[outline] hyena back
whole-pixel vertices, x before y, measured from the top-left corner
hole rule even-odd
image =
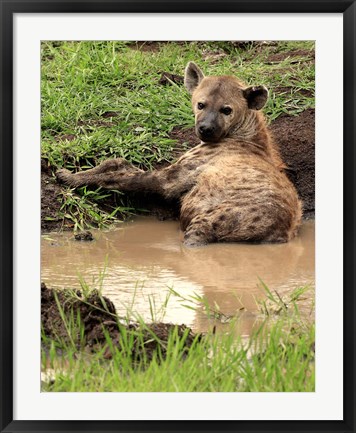
[[[264,86],[247,87],[234,76],[215,76],[205,77],[200,69],[191,61],[185,69],[185,86],[192,95],[192,103],[195,116],[196,133],[202,142],[184,154],[173,164],[161,170],[142,171],[120,158],[105,161],[95,168],[74,174],[65,169],[59,170],[57,178],[68,185],[75,187],[86,185],[100,186],[109,189],[118,189],[125,192],[146,192],[159,194],[168,199],[181,200],[180,221],[184,236],[184,243],[189,246],[197,246],[215,242],[287,242],[296,235],[302,216],[301,204],[294,187],[287,177],[277,147],[268,131],[264,117],[259,110],[264,106],[269,93]]]

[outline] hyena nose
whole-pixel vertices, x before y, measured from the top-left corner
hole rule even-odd
[[[207,137],[212,136],[215,130],[215,127],[211,126],[202,125],[200,126],[199,127],[199,133],[204,136]]]

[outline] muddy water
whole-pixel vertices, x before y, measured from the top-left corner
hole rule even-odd
[[[161,308],[166,299],[169,285],[184,298],[196,294],[206,298],[210,306],[228,315],[234,315],[243,308],[238,324],[240,334],[249,335],[258,318],[256,299],[263,299],[265,295],[261,287],[259,279],[285,297],[296,287],[307,284],[314,285],[315,249],[314,239],[315,229],[313,221],[304,222],[299,237],[288,243],[277,245],[215,244],[200,248],[188,249],[182,245],[178,223],[170,221],[161,222],[151,218],[142,217],[129,222],[122,223],[110,231],[92,231],[95,240],[91,242],[80,242],[73,240],[73,233],[43,235],[41,245],[42,279],[48,286],[57,288],[80,287],[80,278],[91,286],[97,287],[102,285],[103,294],[108,296],[114,303],[118,313],[123,315],[129,308],[147,320],[154,319],[187,324],[197,331],[206,331],[212,324],[200,308],[196,312],[181,305],[186,303],[171,295],[166,309]],[[307,302],[304,313],[309,313],[310,302]]]

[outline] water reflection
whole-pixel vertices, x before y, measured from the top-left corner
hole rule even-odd
[[[314,221],[304,222],[299,237],[288,243],[276,245],[226,244],[213,244],[202,248],[188,249],[182,245],[178,223],[170,221],[161,222],[154,219],[140,217],[131,222],[123,223],[113,230],[107,231],[92,231],[95,238],[94,242],[74,242],[72,233],[56,234],[52,233],[42,237],[42,279],[51,287],[80,287],[79,275],[90,285],[97,285],[100,275],[106,266],[105,276],[102,282],[103,294],[109,296],[114,303],[119,314],[124,314],[128,305],[134,311],[138,312],[145,320],[151,320],[152,308],[156,311],[155,318],[159,320],[163,318],[159,310],[167,296],[167,285],[186,298],[194,293],[205,297],[211,306],[218,305],[221,311],[227,314],[234,314],[243,306],[246,310],[239,322],[242,334],[249,334],[256,319],[256,300],[265,295],[259,286],[259,278],[263,280],[268,286],[283,295],[302,285],[314,283],[314,269],[315,265],[314,250]],[[210,324],[201,311],[196,312],[186,308],[175,298],[171,296],[164,320],[176,323],[185,323],[197,330],[206,330]]]

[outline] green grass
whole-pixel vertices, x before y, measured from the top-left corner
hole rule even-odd
[[[314,104],[314,65],[306,60],[313,55],[313,44],[309,42],[279,43],[278,50],[274,47],[242,49],[229,47],[229,43],[211,43],[161,44],[158,51],[148,52],[133,49],[123,42],[66,42],[60,43],[42,42],[42,154],[55,167],[87,167],[109,157],[121,156],[146,168],[164,160],[171,161],[175,142],[167,136],[174,126],[185,127],[192,126],[194,121],[190,105],[190,96],[182,85],[162,86],[157,83],[162,71],[182,75],[188,61],[196,60],[208,75],[236,74],[249,84],[265,84],[271,91],[271,98],[265,111],[269,119],[274,119],[283,113],[295,114]],[[310,53],[276,62],[267,62],[270,54],[302,49]],[[102,118],[103,113],[115,112],[117,117]],[[214,55],[224,54],[217,63]],[[72,135],[72,141],[64,140],[67,135]],[[312,93],[306,96],[301,94],[302,90]],[[274,91],[279,88],[285,88],[282,92]]]
[[[264,305],[260,310],[263,321],[253,332],[248,340],[241,338],[232,330],[239,318],[237,317],[225,327],[226,332],[217,334],[213,331],[193,341],[188,353],[185,348],[186,332],[179,336],[176,328],[171,332],[167,341],[161,341],[151,332],[147,341],[147,326],[135,316],[141,326],[133,331],[122,326],[120,344],[114,344],[106,334],[106,344],[90,355],[85,349],[85,336],[82,322],[78,313],[65,314],[63,308],[58,304],[68,337],[49,338],[42,334],[43,347],[48,348],[42,350],[42,367],[52,377],[42,384],[42,391],[71,392],[313,392],[315,388],[315,366],[314,361],[315,333],[314,324],[301,318],[298,308],[299,301],[307,289],[299,288],[289,297],[289,301],[283,300],[283,305],[287,308],[279,308],[282,298],[268,289],[267,296],[271,303],[267,311]],[[158,345],[153,357],[142,356],[138,359],[133,359],[133,353],[137,353],[137,344],[141,347],[143,355],[145,346],[152,340],[157,341]],[[193,298],[196,307],[205,303],[204,299]],[[122,317],[118,323],[119,328],[124,323],[129,323],[129,316],[125,321]],[[113,359],[104,359],[109,347]],[[214,311],[208,310],[207,314],[216,316]],[[89,290],[84,297],[88,299],[90,295]],[[58,357],[58,350],[62,355]]]
[[[269,327],[269,334],[265,335],[262,328],[251,337],[249,344],[245,344],[241,339],[227,335],[211,336],[193,346],[185,359],[182,358],[181,341],[171,336],[167,344],[167,357],[163,360],[157,355],[147,366],[142,363],[134,369],[129,352],[117,350],[111,360],[103,359],[104,350],[89,357],[85,352],[79,353],[68,350],[63,360],[58,361],[52,348],[50,365],[56,368],[53,382],[44,384],[41,390],[59,392],[63,391],[72,392],[313,392],[315,384],[314,355],[312,349],[314,342],[314,327],[310,326],[299,333],[292,324],[281,320]],[[42,362],[48,365],[47,358],[43,355]],[[61,362],[65,365],[62,369],[58,368]]]
[[[117,222],[117,217],[123,218],[132,215],[136,210],[129,206],[122,199],[122,194],[116,190],[114,195],[104,191],[100,188],[96,190],[91,190],[86,187],[82,187],[75,194],[73,189],[69,188],[65,188],[61,193],[61,207],[59,213],[59,217],[73,222],[73,231],[83,231],[85,228],[94,226],[100,229],[108,227],[111,224]],[[110,198],[110,204],[105,205],[101,204],[108,198]],[[111,203],[114,197],[115,203]]]
[[[286,113],[294,115],[314,105],[314,43],[306,41],[281,42],[266,46],[246,45],[242,47],[228,42],[214,42],[160,43],[155,50],[148,51],[133,49],[128,43],[115,41],[101,42],[42,42],[42,56],[41,99],[42,103],[42,157],[48,161],[53,171],[63,167],[75,170],[89,168],[108,158],[122,157],[144,169],[151,169],[158,164],[174,160],[176,156],[175,148],[182,149],[174,139],[170,138],[170,133],[174,127],[185,128],[192,127],[194,122],[190,102],[190,97],[184,86],[175,84],[163,86],[158,83],[162,71],[183,75],[187,61],[195,60],[207,75],[234,74],[250,84],[264,84],[270,89],[270,98],[264,110],[269,122]],[[121,201],[116,207],[94,212],[91,217],[89,210],[97,200],[82,191],[76,191],[80,197],[75,206],[79,213],[73,212],[68,204],[72,191],[68,189],[63,199],[64,211],[75,222],[75,228],[109,224],[116,209],[121,206],[117,214],[125,215],[127,203]]]

